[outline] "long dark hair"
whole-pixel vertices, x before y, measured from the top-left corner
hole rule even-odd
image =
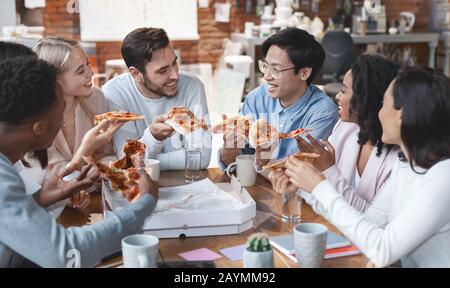
[[[358,144],[363,145],[368,142],[377,147],[377,156],[380,156],[385,145],[382,141],[382,127],[378,117],[378,113],[382,106],[384,94],[390,84],[395,77],[399,68],[397,64],[379,55],[361,55],[358,59],[352,66],[352,86],[353,94],[350,103],[350,114],[357,116],[357,123],[360,127],[360,131],[358,137]]]
[[[393,96],[394,100],[394,108],[398,110],[403,109],[402,114],[401,137],[409,157],[409,162],[413,170],[417,172],[414,168],[413,164],[426,169],[430,168],[435,164],[450,157],[450,86],[449,79],[442,73],[429,68],[421,69],[408,69],[398,77],[394,84]]]

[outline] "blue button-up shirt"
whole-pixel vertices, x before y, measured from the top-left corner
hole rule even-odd
[[[330,97],[326,95],[323,91],[313,85],[308,86],[306,92],[297,102],[286,108],[281,105],[280,100],[272,98],[268,92],[268,85],[264,84],[248,94],[242,107],[241,114],[246,115],[250,114],[256,120],[261,118],[265,119],[280,132],[287,133],[298,128],[307,128],[313,130],[309,133],[317,139],[327,139],[331,133],[334,126],[338,119],[338,110],[336,105]],[[295,139],[283,139],[278,147],[273,154],[273,158],[279,159],[284,158],[299,151]]]

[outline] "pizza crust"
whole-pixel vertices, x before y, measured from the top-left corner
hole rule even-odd
[[[314,162],[316,158],[320,157],[320,155],[316,153],[310,153],[300,152],[298,153],[293,155],[294,157],[307,162],[309,163],[313,163]],[[275,161],[270,163],[270,161],[265,167],[264,165],[263,169],[275,169],[286,168],[286,163],[288,159],[289,158],[283,158],[285,159]]]
[[[266,119],[261,118],[254,122],[251,127],[249,133],[249,144],[255,148],[259,147],[265,149],[269,147],[274,143],[278,141],[278,133],[276,129],[265,120]]]
[[[97,115],[95,115],[94,120],[95,124],[97,124],[103,120],[106,119],[109,121],[134,121],[143,120],[146,118],[142,115],[137,115],[129,112],[119,111],[110,111]],[[123,116],[124,112],[130,114],[127,116]]]
[[[120,121],[132,121],[145,120],[145,117],[141,115],[139,116],[123,117],[107,117],[108,120],[113,121],[111,120]]]
[[[190,129],[187,128],[182,126],[175,121],[171,119],[169,119],[165,121],[166,124],[170,126],[178,133],[183,135],[191,133]]]

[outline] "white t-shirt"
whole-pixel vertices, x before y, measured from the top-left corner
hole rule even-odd
[[[114,146],[118,154],[122,153],[122,148],[127,139],[138,139],[146,144],[147,148],[145,157],[160,160],[161,170],[182,170],[185,166],[184,140],[191,144],[195,142],[201,143],[202,147],[201,154],[202,159],[201,168],[203,169],[208,167],[211,154],[211,135],[201,129],[196,131],[190,135],[183,136],[177,133],[162,142],[155,139],[148,128],[155,117],[167,113],[171,107],[178,106],[183,106],[194,112],[199,119],[205,119],[209,125],[209,117],[204,87],[200,80],[194,76],[185,72],[179,72],[178,93],[175,97],[163,97],[159,99],[151,99],[144,97],[138,89],[134,80],[129,73],[121,75],[107,82],[102,88],[106,97],[109,111],[120,110],[134,113],[145,116],[145,120],[137,121],[133,121],[125,124],[114,136],[113,140]]]
[[[45,170],[43,170],[37,160],[28,158],[27,161],[32,162],[36,162],[31,168],[27,168],[23,165],[21,161],[15,163],[14,167],[21,177],[25,185],[26,195],[33,195],[40,191],[42,187],[37,183],[42,183],[45,174]],[[70,199],[63,199],[45,208],[52,217],[56,219],[60,216]]]
[[[41,184],[40,186],[35,180],[34,175],[32,175],[31,169],[26,169],[26,168],[21,161],[19,161],[14,164],[14,167],[21,177],[25,185],[27,195],[33,195],[38,192],[41,188]]]
[[[323,215],[350,239],[354,244],[358,246],[367,257],[378,266],[384,266],[394,263],[400,259],[403,267],[450,267],[450,160],[440,161],[423,174],[418,174],[412,170],[409,164],[398,160],[393,167],[390,178],[383,189],[378,193],[373,203],[364,214],[358,211],[346,203],[341,194],[337,193],[331,184],[326,180],[320,183],[311,194],[321,203]],[[418,171],[425,172],[420,168],[414,168]]]

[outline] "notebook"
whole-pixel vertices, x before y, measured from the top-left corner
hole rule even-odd
[[[349,240],[330,231],[327,231],[327,242],[325,255],[324,259],[329,259],[339,257],[361,254],[360,250],[355,246],[351,244]],[[289,235],[276,236],[269,239],[272,246],[290,258],[293,262],[298,263],[295,254],[294,241],[293,234],[287,234]]]

